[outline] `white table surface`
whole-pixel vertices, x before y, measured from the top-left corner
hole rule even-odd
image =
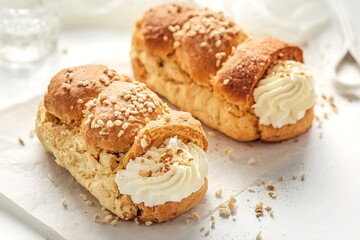
[[[36,240],[41,239],[45,239],[45,237],[41,235],[38,231],[29,226],[28,224],[23,222],[22,219],[21,219],[17,217],[2,206],[0,206],[0,232],[2,236],[6,236],[6,239],[10,240],[23,239],[31,239]]]
[[[249,228],[264,230],[268,232],[268,239],[272,239],[283,232],[298,232],[300,227],[306,232],[308,227],[313,233],[312,239],[360,239],[360,223],[358,219],[360,212],[358,206],[360,199],[360,183],[359,179],[360,165],[359,143],[360,127],[355,123],[360,121],[360,108],[354,108],[355,103],[345,104],[346,100],[336,96],[341,101],[343,106],[340,113],[329,122],[324,130],[324,141],[328,142],[329,150],[321,148],[322,154],[318,154],[319,160],[311,163],[307,162],[303,169],[307,176],[307,181],[294,184],[289,189],[282,191],[287,195],[283,199],[273,203],[273,207],[277,208],[278,223],[272,223],[267,220],[260,223],[253,223]],[[129,33],[119,33],[96,30],[84,30],[80,31],[66,31],[61,35],[57,51],[45,64],[42,68],[34,73],[19,76],[0,69],[0,109],[4,108],[31,98],[44,92],[49,81],[49,77],[64,67],[92,62],[103,62],[119,69],[119,62],[128,61],[129,53],[130,37]],[[9,209],[7,205],[0,201],[0,235],[10,239],[45,239],[47,233],[32,227],[13,209]],[[228,225],[222,229],[242,226],[238,221],[238,225],[219,223],[219,227],[212,232],[212,239],[227,239],[226,234],[221,229],[222,225]],[[285,173],[296,164],[273,171],[274,176]],[[250,212],[245,201],[239,205],[239,212]],[[331,128],[343,128],[343,135],[333,135]],[[324,218],[325,225],[312,226],[319,223],[318,219],[313,219],[312,216]],[[243,239],[254,239],[255,235],[243,235]],[[295,237],[290,234],[286,239],[302,239],[301,236]],[[255,197],[244,192],[244,199]],[[254,221],[243,218],[240,218],[244,223]],[[330,84],[324,87],[334,93]],[[317,146],[312,146],[315,156],[319,151],[315,150]],[[130,74],[129,69],[125,67],[123,72]],[[338,144],[334,145],[333,139],[337,139]],[[315,130],[308,134],[318,134]],[[197,227],[192,231],[200,231]],[[67,54],[62,53],[67,48]]]

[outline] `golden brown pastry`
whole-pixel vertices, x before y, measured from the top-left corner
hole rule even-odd
[[[311,75],[303,64],[303,56],[302,51],[299,47],[271,38],[263,38],[249,37],[237,27],[235,23],[220,13],[215,13],[205,9],[197,9],[181,4],[164,4],[149,10],[137,21],[132,41],[131,59],[135,77],[146,84],[157,93],[166,97],[169,101],[182,109],[191,113],[206,124],[239,141],[250,141],[259,139],[270,142],[283,140],[297,136],[307,131],[312,126],[314,98],[313,80]]]
[[[198,203],[207,190],[207,161],[205,153],[208,143],[199,121],[195,120],[189,113],[172,110],[154,93],[143,84],[100,65],[86,65],[62,70],[52,78],[45,95],[39,106],[36,122],[36,132],[40,140],[48,151],[54,154],[57,164],[67,169],[75,178],[82,185],[99,200],[100,204],[125,220],[138,218],[144,221],[162,222],[170,220],[189,210]]]

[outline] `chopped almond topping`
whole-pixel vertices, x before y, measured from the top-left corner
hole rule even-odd
[[[139,170],[138,174],[143,177],[151,177],[152,175],[152,171]]]

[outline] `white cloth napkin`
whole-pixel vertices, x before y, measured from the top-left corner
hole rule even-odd
[[[193,0],[196,4],[203,7],[208,6],[214,10],[225,11],[249,34],[260,36],[272,36],[287,41],[300,44],[306,42],[322,29],[329,19],[329,7],[326,0],[289,0],[285,1],[275,0],[221,0],[210,1],[200,0]]]

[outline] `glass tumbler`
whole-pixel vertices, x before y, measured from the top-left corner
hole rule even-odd
[[[19,68],[39,62],[45,59],[49,54],[55,50],[60,28],[60,20],[61,14],[60,10],[61,4],[61,0],[0,0],[0,65],[15,68]]]

